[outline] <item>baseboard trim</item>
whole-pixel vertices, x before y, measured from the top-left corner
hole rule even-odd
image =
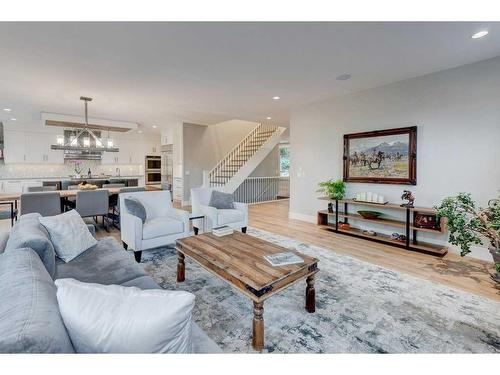
[[[303,221],[311,223],[317,223],[317,217],[313,215],[309,215],[293,212],[289,212],[289,218],[292,219]]]

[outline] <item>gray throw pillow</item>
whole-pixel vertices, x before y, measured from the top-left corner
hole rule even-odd
[[[146,210],[142,203],[138,200],[130,197],[131,198],[125,198],[124,200],[126,208],[130,214],[137,217],[141,219],[141,220],[143,224],[146,220],[147,215],[146,214]]]
[[[38,213],[31,213],[29,214],[21,215],[18,222],[11,229],[9,238],[6,245],[5,252],[12,251],[21,248],[30,248],[34,250],[40,258],[51,277],[54,277],[55,271],[55,250],[50,238],[50,236],[46,229],[40,224],[39,219],[42,216]]]
[[[209,206],[219,209],[234,209],[234,199],[232,194],[226,193],[221,192],[216,190],[213,190],[211,196],[209,204]]]
[[[67,263],[97,244],[97,240],[92,235],[79,213],[75,209],[59,215],[44,217],[39,217],[39,221],[48,231],[58,257]]]

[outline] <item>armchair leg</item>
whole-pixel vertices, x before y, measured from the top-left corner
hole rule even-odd
[[[196,235],[198,235],[199,232],[199,228],[195,227],[193,227],[194,233]]]
[[[247,231],[247,227],[242,227],[241,230],[243,234],[244,232],[244,235]]]
[[[137,263],[140,263],[141,262],[142,252],[143,251],[135,251],[134,254],[135,259]]]

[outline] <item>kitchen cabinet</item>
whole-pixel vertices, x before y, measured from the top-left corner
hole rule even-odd
[[[39,163],[64,164],[63,151],[51,150],[50,147],[55,142],[55,138],[53,134],[37,133],[27,133],[23,131],[11,130],[4,130],[4,160],[6,164],[19,163]]]
[[[26,162],[26,138],[24,132],[10,130],[4,129],[4,161],[6,164],[15,163],[22,163]]]
[[[51,145],[56,142],[56,138],[53,134],[41,133],[32,133],[31,135],[26,137],[26,157],[25,161],[28,163],[39,163],[64,164],[64,156],[63,151],[57,150],[51,150]]]

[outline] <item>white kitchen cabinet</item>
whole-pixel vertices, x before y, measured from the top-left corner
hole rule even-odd
[[[39,133],[28,133],[23,131],[11,130],[4,130],[4,159],[6,164],[17,163],[42,163],[63,164],[64,162],[63,151],[50,150],[50,146],[56,142],[53,134]]]
[[[4,129],[4,161],[6,164],[17,163],[24,163],[26,160],[26,137],[24,132],[18,131]]]
[[[159,140],[158,142],[156,141],[146,140],[144,141],[145,149],[145,155],[158,156],[161,154],[161,146]]]

